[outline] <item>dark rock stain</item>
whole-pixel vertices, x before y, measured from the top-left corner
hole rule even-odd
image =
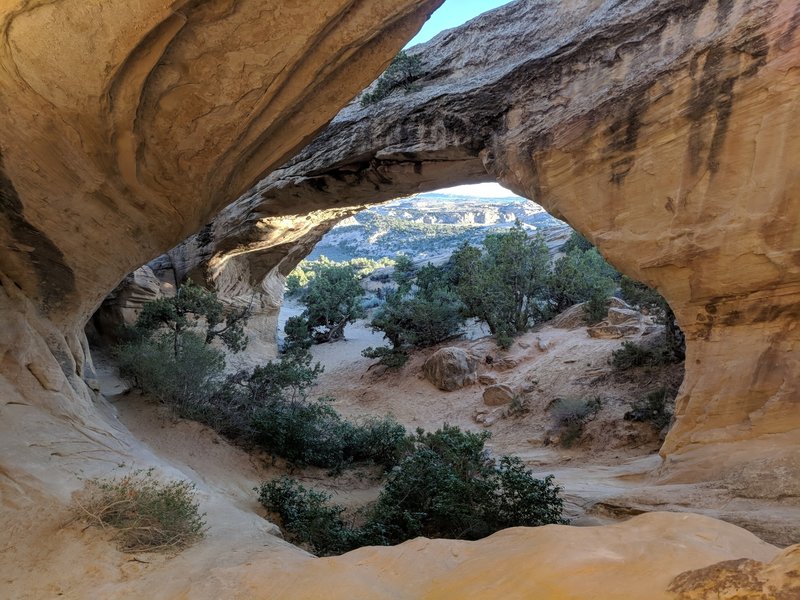
[[[721,27],[726,24],[732,10],[734,2],[733,0],[718,0],[716,19],[717,24]]]
[[[778,48],[782,51],[788,51],[791,47],[793,43],[795,34],[800,26],[800,5],[798,5],[792,17],[786,30],[781,35],[778,40]]]
[[[48,311],[64,306],[76,289],[74,272],[67,266],[62,252],[46,234],[27,221],[24,216],[23,204],[12,182],[4,172],[2,162],[2,156],[0,156],[0,213],[4,217],[8,233],[16,247],[8,249],[16,253],[20,258],[31,267],[36,274],[39,299],[43,310]]]

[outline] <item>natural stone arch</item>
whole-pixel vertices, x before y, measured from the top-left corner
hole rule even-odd
[[[800,447],[800,331],[796,326],[800,293],[800,235],[796,215],[800,215],[800,138],[787,134],[800,115],[797,98],[800,58],[799,10],[792,2],[639,2],[621,9],[582,4],[566,8],[552,3],[514,3],[415,49],[427,74],[419,81],[420,91],[407,95],[400,93],[366,109],[353,102],[303,152],[224,212],[214,228],[237,232],[227,240],[230,250],[213,251],[208,265],[220,266],[250,244],[265,273],[285,257],[258,258],[271,244],[258,245],[264,231],[279,231],[281,217],[335,207],[339,210],[456,184],[493,179],[537,202],[581,231],[623,272],[654,286],[669,300],[687,337],[687,375],[678,400],[678,419],[661,452],[688,478],[750,477],[737,466],[750,461],[761,471],[783,467],[796,493]],[[704,454],[704,445],[729,443],[724,460],[716,449]]]

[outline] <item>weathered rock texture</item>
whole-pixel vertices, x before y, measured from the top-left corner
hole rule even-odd
[[[366,549],[343,559],[315,561],[274,541],[265,551],[262,530],[246,529],[254,538],[240,555],[242,530],[218,529],[201,545],[166,566],[136,564],[99,544],[89,547],[76,532],[60,533],[57,512],[84,476],[107,474],[116,467],[150,466],[181,475],[144,449],[92,400],[93,371],[82,328],[101,300],[129,272],[199,229],[211,216],[303,145],[352,96],[377,74],[439,0],[333,0],[310,4],[269,0],[61,0],[7,0],[0,8],[0,204],[2,208],[0,434],[4,585],[14,585],[11,568],[44,567],[40,597],[67,591],[71,595],[191,597],[375,595],[376,583],[430,597],[485,597],[492,572],[505,574],[489,589],[510,595],[542,586],[529,564],[557,555],[567,571],[548,569],[554,597],[620,589],[662,598],[667,575],[740,556],[769,561],[774,553],[734,528],[723,535],[693,520],[679,535],[672,523],[652,528],[632,524],[626,538],[613,529],[510,531],[479,544],[415,541],[399,549]],[[800,114],[800,10],[794,0],[575,0],[563,2],[518,1],[420,48],[428,74],[415,94],[398,95],[370,109],[349,107],[301,157],[271,177],[229,213],[247,231],[224,252],[225,263],[240,265],[216,284],[236,291],[245,277],[275,290],[287,268],[282,216],[355,207],[445,185],[494,179],[543,204],[585,233],[625,272],[655,285],[672,302],[688,341],[687,376],[679,403],[679,418],[664,452],[687,465],[695,445],[741,440],[725,457],[729,470],[757,483],[761,474],[782,464],[788,480],[796,476],[797,459],[800,286],[800,138],[793,133]],[[227,516],[244,510],[204,487],[205,503]],[[695,476],[718,476],[717,456],[696,459]],[[763,464],[747,473],[737,458],[752,458],[755,447]],[[262,257],[235,260],[249,248],[241,240],[252,240]],[[257,547],[272,570],[248,561]],[[46,545],[53,561],[43,561],[33,542]],[[676,560],[672,569],[663,568],[666,548]],[[586,558],[579,569],[561,557]],[[48,585],[64,573],[70,585]],[[186,270],[176,258],[168,269]]]
[[[80,338],[83,325],[104,297],[124,275],[188,236],[271,169],[283,163],[379,71],[442,0],[404,0],[400,2],[337,0],[313,6],[274,0],[192,2],[179,0],[49,2],[13,0],[0,8],[0,108],[0,193],[3,207],[1,267],[4,291],[2,305],[13,311],[21,307],[11,296],[22,294],[32,311],[54,328],[46,343],[75,388],[81,391]]]
[[[477,358],[459,347],[445,347],[434,352],[425,362],[423,366],[423,372],[426,378],[435,386],[444,391],[452,391],[477,383]]]
[[[800,116],[800,8],[790,0],[645,0],[629,2],[516,2],[411,51],[421,57],[424,72],[418,92],[395,95],[366,109],[353,102],[294,160],[268,177],[240,205],[269,218],[336,205],[376,202],[457,183],[495,180],[540,203],[588,236],[618,269],[657,288],[670,302],[687,339],[686,377],[677,402],[677,420],[661,451],[675,465],[677,457],[709,445],[767,437],[774,442],[774,466],[789,465],[793,477],[800,477],[800,222],[800,137],[791,133]],[[702,466],[698,461],[696,475],[705,478],[715,459]]]

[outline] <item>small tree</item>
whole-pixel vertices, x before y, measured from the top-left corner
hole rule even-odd
[[[549,273],[549,251],[541,235],[530,237],[518,221],[508,232],[487,235],[484,241],[485,253],[465,243],[452,255],[449,267],[453,273],[455,288],[466,307],[466,316],[474,316],[486,322],[491,332],[502,346],[509,347],[514,336],[526,331],[531,325],[547,316],[547,297]]]
[[[243,327],[249,315],[248,309],[227,309],[212,292],[187,282],[179,288],[175,296],[146,303],[131,331],[133,339],[117,348],[117,356],[121,374],[132,379],[137,386],[157,399],[172,406],[181,416],[200,419],[210,398],[215,394],[220,386],[225,365],[224,353],[211,345],[214,340],[220,340],[229,351],[237,352],[245,348],[248,341]]]
[[[360,303],[364,292],[351,267],[327,266],[320,269],[314,278],[309,282],[301,299],[306,308],[302,316],[317,342],[327,342],[343,339],[345,325],[367,315]],[[292,325],[295,330],[299,327],[296,322]]]
[[[551,302],[555,311],[560,312],[577,303],[586,302],[586,321],[592,324],[605,318],[608,298],[616,287],[615,276],[616,272],[593,247],[584,251],[576,247],[565,256],[556,261],[550,281]]]
[[[244,326],[250,314],[249,307],[240,309],[226,308],[213,292],[187,281],[179,287],[175,296],[170,298],[161,298],[145,304],[133,327],[136,337],[149,337],[157,331],[166,332],[173,341],[175,356],[179,354],[182,335],[187,331],[202,332],[206,345],[218,338],[231,352],[238,352],[246,348],[247,342]]]
[[[361,97],[361,105],[366,106],[376,103],[386,98],[396,89],[401,89],[408,93],[417,89],[415,82],[422,74],[422,64],[419,55],[409,55],[404,51],[400,51],[391,62],[388,68],[378,79],[372,92],[364,92]]]

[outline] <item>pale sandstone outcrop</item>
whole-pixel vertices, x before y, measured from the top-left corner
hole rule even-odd
[[[209,539],[171,562],[140,564],[60,528],[58,510],[84,477],[153,464],[175,477],[183,474],[145,449],[115,422],[112,410],[89,391],[93,370],[81,328],[104,296],[130,271],[201,227],[214,213],[298,148],[388,62],[438,1],[334,1],[314,4],[255,0],[194,2],[78,0],[56,2],[12,0],[0,8],[0,151],[0,198],[2,202],[0,435],[4,585],[14,586],[16,570],[32,565],[37,578],[17,596],[130,597],[321,597],[429,592],[429,597],[486,597],[487,580],[495,593],[598,593],[666,598],[667,579],[683,571],[734,558],[772,559],[775,551],[734,526],[682,515],[595,529],[510,530],[479,543],[416,540],[397,549],[365,549],[339,559],[315,560],[274,540],[266,550],[249,506],[246,511],[207,486],[202,499],[220,515]],[[740,439],[751,450],[750,437],[797,442],[798,192],[797,86],[800,79],[800,14],[790,0],[635,1],[619,4],[577,0],[557,3],[517,2],[429,45],[425,66],[439,65],[416,94],[399,96],[370,110],[350,107],[318,142],[343,139],[332,154],[306,155],[234,209],[256,227],[270,218],[351,207],[458,182],[497,179],[569,219],[626,272],[656,285],[670,299],[689,338],[688,369],[676,428],[664,448],[672,461],[684,460],[703,443]],[[261,267],[268,278],[290,249],[282,249]],[[792,478],[792,445],[778,445]],[[266,228],[262,237],[280,239],[283,230]],[[220,276],[234,290],[240,278]],[[720,472],[706,461],[703,476]]]
[[[456,32],[446,32],[415,50],[425,70],[417,92],[396,94],[366,109],[353,102],[296,158],[260,183],[256,191],[237,202],[237,210],[272,218],[334,204],[376,202],[457,183],[495,180],[540,203],[588,236],[620,271],[656,287],[669,300],[687,340],[686,377],[677,401],[677,420],[661,451],[676,466],[676,455],[709,446],[709,460],[723,451],[717,444],[764,437],[795,458],[792,478],[800,478],[800,251],[800,137],[789,134],[800,118],[800,8],[791,0],[630,1],[623,6],[593,2],[516,2],[502,8]]]

